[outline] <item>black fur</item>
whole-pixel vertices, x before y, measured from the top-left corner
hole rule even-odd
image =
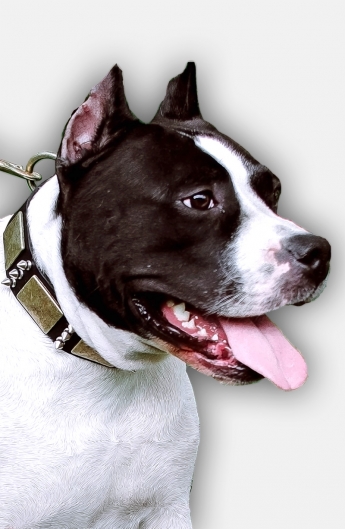
[[[218,265],[221,252],[237,229],[240,213],[239,205],[226,170],[211,157],[197,148],[192,140],[158,125],[145,125],[139,123],[109,145],[105,153],[86,169],[70,168],[71,174],[65,168],[63,178],[70,181],[68,193],[59,208],[64,220],[62,234],[62,254],[65,272],[80,301],[86,304],[108,323],[125,328],[131,320],[135,323],[127,302],[139,293],[153,293],[184,300],[201,310],[206,310],[210,295],[215,294],[222,279],[222,273]],[[205,212],[189,208],[182,203],[182,199],[204,190],[211,191],[218,206]],[[75,181],[76,171],[80,177]],[[89,213],[96,210],[97,214]]]

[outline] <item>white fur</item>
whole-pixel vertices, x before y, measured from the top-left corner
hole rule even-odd
[[[274,256],[281,248],[281,239],[308,232],[289,220],[279,217],[268,207],[253,190],[250,185],[248,172],[245,162],[237,151],[232,150],[218,139],[206,136],[198,136],[195,140],[196,145],[215,159],[227,170],[232,181],[241,209],[241,223],[234,242],[230,242],[224,253],[223,260],[223,266],[225,271],[224,290],[232,279],[242,288],[237,296],[232,295],[227,298],[222,294],[218,303],[211,309],[226,316],[245,317],[261,314],[278,308],[289,303],[294,303],[301,300],[287,297],[292,292],[292,288],[285,288],[292,283],[296,283],[295,273],[289,262],[279,263]],[[306,294],[301,285],[302,300],[306,299]],[[317,295],[322,291],[324,285],[318,289]]]
[[[172,356],[159,351],[135,335],[109,327],[85,307],[80,305],[68,285],[62,269],[59,249],[60,221],[52,212],[59,188],[55,177],[36,194],[29,207],[30,232],[37,262],[53,283],[58,299],[67,318],[81,337],[107,360],[121,369],[110,369],[56,350],[50,339],[41,332],[7,287],[0,285],[0,355],[1,359],[0,414],[1,433],[0,446],[0,529],[163,529],[191,529],[188,499],[199,436],[197,413],[193,394],[184,363]],[[0,257],[0,273],[5,277],[3,252],[1,244]],[[0,237],[8,221],[8,218],[0,221]]]

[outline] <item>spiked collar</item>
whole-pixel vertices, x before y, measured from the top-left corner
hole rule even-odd
[[[27,208],[30,198],[11,218],[4,232],[3,238],[5,259],[6,278],[1,283],[8,286],[18,301],[22,305],[44,334],[50,337],[54,343],[56,349],[108,367],[114,367],[99,355],[97,351],[87,345],[77,334],[67,320],[57,301],[54,289],[48,278],[41,273],[34,261],[27,222]]]

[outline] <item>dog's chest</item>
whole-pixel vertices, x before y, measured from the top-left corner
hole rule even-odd
[[[47,377],[41,378],[30,373],[8,376],[3,387],[8,391],[3,395],[1,423],[7,434],[1,448],[1,469],[7,477],[1,504],[7,506],[2,516],[16,519],[14,527],[46,527],[47,522],[60,524],[66,516],[66,528],[97,527],[99,516],[113,518],[117,509],[134,512],[140,517],[141,511],[155,504],[164,504],[165,498],[161,496],[167,488],[171,479],[183,482],[193,466],[197,445],[198,429],[193,400],[187,387],[179,387],[186,394],[183,406],[178,395],[171,395],[179,401],[174,407],[159,388],[150,394],[141,387],[140,377],[133,373],[133,380],[127,381],[119,374],[111,383],[110,376],[99,377],[97,387],[83,371],[75,374],[60,370],[47,370]],[[153,383],[159,383],[152,372]],[[80,512],[78,505],[84,506]]]

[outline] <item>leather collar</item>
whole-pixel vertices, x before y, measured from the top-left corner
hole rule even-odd
[[[9,287],[16,298],[40,328],[43,333],[50,337],[54,344],[56,349],[108,367],[115,368],[99,355],[96,350],[87,345],[77,334],[67,320],[57,301],[54,289],[48,278],[41,273],[34,261],[27,222],[27,206],[31,198],[12,216],[4,232],[3,238],[4,246],[6,277],[1,283]]]

